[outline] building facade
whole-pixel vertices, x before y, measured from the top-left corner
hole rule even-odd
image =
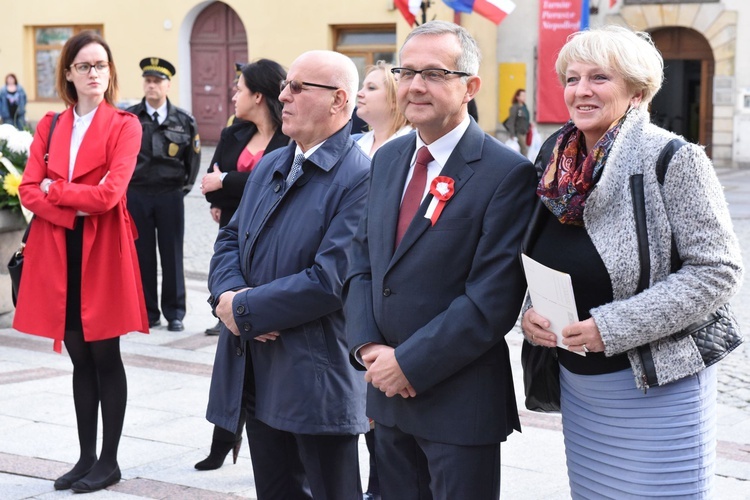
[[[750,2],[741,0],[588,0],[590,27],[606,24],[618,24],[649,33],[665,59],[665,83],[651,106],[652,121],[703,145],[717,167],[750,167],[750,30],[742,30],[743,26],[750,27]],[[512,75],[523,73],[522,79],[529,82],[527,96],[534,115],[538,116],[536,83],[540,81],[540,72],[555,70],[537,67],[540,12],[553,4],[585,4],[580,0],[536,0],[528,2],[517,2],[513,22],[501,24],[498,30],[498,62],[500,69],[499,88],[501,115],[513,91],[503,70]],[[543,134],[551,133],[560,123],[542,123],[539,127]]]
[[[234,64],[267,56],[287,67],[303,50],[334,49],[349,55],[361,70],[378,59],[395,60],[397,51],[410,29],[391,0],[286,0],[282,3],[263,0],[226,0],[222,2],[189,0],[109,2],[104,4],[95,0],[29,0],[5,10],[4,30],[0,30],[0,74],[15,73],[29,96],[27,118],[33,123],[47,111],[64,107],[54,92],[54,70],[61,46],[70,35],[82,29],[98,29],[111,45],[120,77],[120,98],[125,104],[142,98],[139,62],[143,57],[160,56],[174,63],[177,68],[170,95],[173,102],[195,114],[205,143],[215,141],[232,110]],[[477,99],[481,128],[500,137],[514,91],[525,87],[532,116],[541,116],[537,105],[538,83],[555,69],[539,65],[541,14],[544,10],[588,7],[590,27],[612,22],[649,32],[666,59],[665,85],[652,104],[652,120],[704,145],[717,166],[750,167],[750,30],[741,30],[750,17],[750,1],[738,0],[516,0],[516,9],[498,27],[476,14],[456,14],[440,0],[430,0],[426,18],[460,22],[477,40],[484,56],[480,74],[484,83]],[[539,127],[544,136],[559,126],[561,121],[542,120]]]
[[[139,62],[143,57],[157,56],[169,60],[178,68],[169,95],[175,104],[191,111],[198,121],[201,138],[208,143],[218,140],[220,131],[233,111],[231,100],[235,73],[234,64],[264,57],[274,59],[287,68],[301,52],[314,49],[333,49],[349,55],[359,67],[363,79],[365,66],[381,59],[395,61],[398,48],[411,29],[394,5],[393,0],[286,0],[280,3],[261,0],[227,0],[223,2],[190,0],[99,2],[95,0],[28,0],[4,10],[4,29],[0,31],[0,72],[14,72],[29,95],[27,118],[33,123],[50,110],[60,111],[63,107],[54,90],[56,63],[65,40],[82,29],[97,29],[110,44],[119,74],[120,98],[123,104],[140,100],[142,93]],[[427,19],[459,20],[477,39],[484,56],[482,71],[484,89],[478,99],[480,109],[496,109],[497,74],[495,70],[497,27],[479,16],[454,17],[454,13],[440,1],[432,1]],[[495,130],[494,112],[480,114],[480,124],[487,130]]]

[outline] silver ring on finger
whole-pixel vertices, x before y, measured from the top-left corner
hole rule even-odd
[[[587,347],[585,343],[582,346],[584,354],[585,353],[589,353],[590,351]]]

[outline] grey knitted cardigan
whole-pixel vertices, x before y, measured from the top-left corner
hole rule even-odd
[[[711,162],[701,147],[693,144],[684,145],[671,160],[663,186],[658,183],[656,176],[656,161],[663,147],[675,135],[650,123],[646,111],[634,110],[628,114],[613,145],[599,181],[587,199],[584,214],[584,225],[609,274],[613,289],[613,301],[589,311],[599,329],[607,356],[627,352],[638,388],[646,388],[642,366],[636,348],[650,342],[658,381],[660,385],[694,374],[705,368],[700,353],[691,337],[675,341],[670,336],[728,301],[739,290],[743,273],[739,244],[735,234],[723,192]],[[651,283],[648,289],[635,295],[640,271],[635,223],[628,178],[635,174],[643,174],[651,266]],[[672,233],[683,265],[677,273],[670,274]]]

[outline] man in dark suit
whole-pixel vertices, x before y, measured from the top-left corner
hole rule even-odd
[[[393,70],[398,76],[398,105],[418,132],[386,144],[374,155],[367,207],[352,246],[352,263],[344,292],[347,333],[353,363],[368,370],[367,415],[375,420],[376,455],[383,499],[487,499],[499,497],[500,471],[500,444],[514,429],[520,430],[505,334],[512,329],[520,310],[526,284],[518,257],[519,245],[533,205],[536,175],[530,162],[484,133],[467,114],[467,104],[480,89],[478,46],[465,29],[452,23],[433,21],[421,25],[408,36],[400,52],[400,67]]]
[[[369,160],[350,137],[350,120],[358,84],[357,69],[348,57],[331,51],[311,51],[295,59],[281,85],[282,131],[296,143],[264,155],[247,181],[240,205],[229,223],[219,231],[208,278],[212,305],[224,325],[220,334],[210,392],[207,419],[232,432],[236,431],[242,402],[246,404],[248,437],[259,500],[314,498],[350,500],[362,497],[358,463],[358,435],[370,429],[365,413],[365,382],[349,363],[340,293],[348,264],[347,253],[364,208],[369,176]]]
[[[197,176],[200,163],[200,142],[195,119],[186,111],[173,105],[167,96],[171,85],[171,79],[176,73],[174,66],[164,59],[153,57],[141,60],[144,94],[143,100],[127,110],[137,116],[142,126],[142,143],[134,173],[128,187],[128,208],[138,231],[136,246],[150,327],[160,326],[161,313],[166,317],[168,331],[184,331],[183,319],[186,313],[186,296],[183,255],[184,227],[184,198],[190,191]],[[162,271],[161,302],[157,290],[157,244]]]

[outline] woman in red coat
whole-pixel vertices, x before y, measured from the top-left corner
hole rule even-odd
[[[57,70],[57,91],[68,107],[59,116],[51,141],[47,144],[53,113],[48,113],[39,123],[19,191],[23,205],[34,213],[25,251],[25,262],[13,326],[19,331],[54,338],[54,348],[60,353],[63,340],[73,362],[73,391],[81,455],[73,469],[55,481],[55,489],[71,489],[77,492],[95,491],[116,483],[121,477],[117,457],[127,398],[127,381],[120,353],[119,336],[132,331],[148,332],[148,324],[134,243],[134,231],[126,206],[125,192],[134,169],[141,142],[141,127],[136,116],[116,109],[113,105],[117,88],[116,70],[109,46],[97,33],[87,31],[70,38],[63,48]],[[102,409],[103,437],[101,453],[97,460],[96,445],[99,403]]]

